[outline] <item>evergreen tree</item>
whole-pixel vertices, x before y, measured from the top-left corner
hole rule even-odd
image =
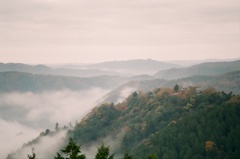
[[[98,147],[98,151],[95,157],[95,159],[114,159],[114,154],[110,155],[110,148],[109,147],[105,147],[105,146],[103,143],[99,149]]]
[[[57,156],[54,157],[54,159],[84,159],[86,158],[84,154],[81,154],[80,146],[79,146],[74,142],[72,138],[70,138],[69,141],[68,145],[63,149],[60,151],[65,155],[62,155],[66,157],[65,158],[60,155],[62,154],[57,153]]]
[[[38,159],[36,157],[36,153],[34,152],[34,148],[32,148],[32,155],[28,155],[28,159]]]
[[[126,152],[124,155],[123,159],[133,159],[133,157]]]
[[[174,91],[177,92],[179,91],[179,85],[177,83],[174,87]]]

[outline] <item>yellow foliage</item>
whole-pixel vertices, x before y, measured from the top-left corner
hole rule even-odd
[[[141,131],[142,133],[145,129],[147,125],[146,121],[142,123],[141,126]]]
[[[174,90],[170,88],[163,88],[159,90],[156,95],[159,97],[163,96],[165,94],[170,94],[174,93]]]
[[[229,103],[236,105],[239,105],[240,103],[240,95],[237,95],[233,97],[229,100]]]
[[[152,99],[150,99],[147,103],[146,105],[150,105],[153,104],[154,100]]]
[[[128,130],[129,132],[129,127],[128,126],[124,126],[121,130],[122,131],[120,132],[125,134]]]
[[[212,87],[208,88],[202,91],[204,93],[213,94],[211,93],[216,93],[217,92],[215,88],[210,88]]]
[[[188,103],[187,103],[186,107],[190,107],[189,108],[193,106],[192,104]]]
[[[176,124],[178,122],[175,120],[173,120],[169,123],[172,124]]]
[[[197,92],[197,87],[193,86],[189,86],[188,90],[189,88],[189,93],[192,94],[196,94]]]
[[[138,96],[141,98],[147,98],[147,96],[145,92],[141,91],[139,91]]]

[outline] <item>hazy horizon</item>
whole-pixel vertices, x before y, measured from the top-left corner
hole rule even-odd
[[[210,62],[227,61],[232,61],[239,60],[240,58],[240,56],[236,56],[238,57],[226,58],[212,58],[194,59],[186,59],[178,60],[180,59],[165,60],[161,60],[149,58],[145,58],[139,59],[140,58],[126,59],[122,59],[124,60],[118,59],[120,60],[116,59],[107,59],[102,61],[82,62],[62,62],[56,63],[58,62],[44,63],[32,63],[30,62],[26,63],[23,61],[0,61],[0,63],[4,63],[6,64],[11,63],[15,63],[31,65],[45,65],[49,66],[66,65],[88,65],[101,63],[110,62],[120,62],[136,60],[151,60],[156,61],[169,63],[176,64],[184,65],[185,64],[182,62],[188,62],[186,65],[187,67],[189,62],[190,63],[189,65],[192,65],[204,62]]]

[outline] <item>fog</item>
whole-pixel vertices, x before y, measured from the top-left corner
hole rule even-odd
[[[68,90],[52,92],[35,93],[29,92],[21,93],[17,92],[0,94],[0,126],[1,124],[0,132],[1,136],[0,137],[0,158],[5,158],[8,154],[17,149],[20,148],[23,143],[31,140],[39,135],[41,131],[43,131],[46,129],[53,129],[57,121],[61,126],[66,125],[71,122],[74,123],[81,120],[82,117],[90,111],[93,107],[97,105],[97,101],[109,91],[97,88],[92,89],[84,91],[72,91]],[[36,145],[36,152],[40,153],[39,156],[47,152],[41,148],[42,149],[38,150]],[[24,151],[24,154],[28,153],[29,154],[31,153],[31,149]],[[40,143],[44,146],[44,140]]]
[[[130,94],[137,90],[137,88],[131,87],[125,87],[120,91],[119,96],[116,102],[115,103],[115,104],[123,102]]]
[[[64,139],[66,132],[66,131],[61,130],[63,131],[58,132],[56,135],[52,136],[47,136],[41,137],[38,143],[33,145],[33,147],[27,146],[29,147],[25,147],[20,151],[13,155],[14,158],[22,159],[27,158],[28,155],[32,155],[32,149],[36,154],[39,159],[42,158],[47,158],[50,156],[53,158],[59,150],[60,149],[61,149],[64,144]]]
[[[0,148],[1,146],[0,153],[0,158],[3,159],[11,152],[17,148],[20,148],[23,143],[30,140],[30,139],[34,138],[39,135],[40,130],[34,129],[23,125],[18,123],[19,122],[8,122],[1,119],[0,120],[0,126],[1,124],[0,133]]]

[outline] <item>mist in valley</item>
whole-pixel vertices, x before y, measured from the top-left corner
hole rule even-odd
[[[38,159],[52,158],[66,144],[68,136],[74,136],[77,143],[84,141],[82,148],[87,157],[94,158],[98,147],[103,143],[120,152],[131,149],[133,153],[139,153],[137,146],[146,146],[150,150],[157,153],[159,158],[175,158],[166,153],[178,144],[173,143],[163,146],[166,142],[161,143],[157,141],[166,130],[181,117],[190,115],[188,122],[193,120],[192,114],[205,109],[213,102],[222,99],[215,94],[209,96],[212,100],[206,101],[203,96],[201,102],[197,100],[202,90],[210,88],[207,92],[224,91],[221,95],[227,97],[221,101],[232,102],[229,98],[240,94],[240,32],[239,28],[240,0],[201,1],[155,0],[128,1],[106,0],[102,1],[96,0],[72,0],[68,1],[60,0],[13,0],[9,1],[0,0],[0,159],[5,159],[10,153],[14,159],[24,159],[31,153],[33,146]],[[198,151],[193,151],[187,142],[190,141],[186,135],[186,140],[182,140],[181,145],[176,151],[177,156],[188,154],[197,155]],[[203,130],[198,126],[199,133],[194,136],[204,152],[195,158],[206,158],[204,142],[213,138],[198,138]],[[218,140],[224,142],[229,136],[229,141],[225,146],[230,145],[226,152],[216,153],[221,155],[233,152],[232,134]],[[181,135],[169,136],[171,140],[175,137],[196,133],[186,130]],[[224,127],[235,122],[219,123],[219,128],[228,129]],[[56,125],[69,128],[56,131]],[[239,122],[230,128],[239,128]],[[221,142],[218,150],[222,150],[224,146]],[[211,119],[218,121],[218,115]],[[236,104],[240,99],[233,99]],[[161,93],[160,89],[169,91]],[[178,130],[173,132],[181,132],[181,126]],[[164,151],[160,151],[160,147],[164,147]],[[37,142],[30,142],[37,138]],[[180,158],[194,158],[184,156]],[[153,137],[153,142],[148,141]],[[55,132],[49,134],[45,132]]]
[[[0,93],[0,126],[1,124],[0,132],[1,136],[0,139],[0,145],[1,149],[0,158],[4,158],[10,153],[18,149],[25,143],[35,138],[43,131],[47,129],[54,129],[56,123],[59,123],[59,126],[69,125],[70,122],[73,126],[76,121],[80,121],[90,110],[98,104],[100,98],[110,91],[98,88],[81,91],[73,91],[69,90],[46,92],[39,93],[25,92],[21,93],[17,92],[7,93]],[[36,151],[39,155],[48,154],[47,151],[49,149],[44,149],[38,150],[38,146],[36,146]],[[31,150],[24,150],[23,154],[26,156],[26,153],[31,153]],[[44,145],[44,144],[48,145],[50,143],[44,143],[45,139],[39,144]],[[53,139],[50,141],[57,145],[54,141],[58,142],[58,140]],[[62,133],[56,137],[58,138],[63,137],[63,133]]]

